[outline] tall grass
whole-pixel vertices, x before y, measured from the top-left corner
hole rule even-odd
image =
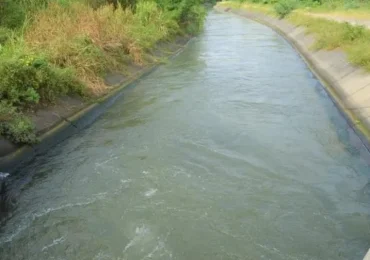
[[[113,6],[105,5],[95,10],[80,3],[73,3],[67,8],[55,3],[49,4],[48,8],[41,11],[34,17],[34,22],[25,33],[25,41],[30,50],[36,52],[41,49],[51,62],[60,67],[71,67],[75,69],[78,77],[84,81],[93,94],[103,94],[107,89],[100,76],[104,71],[115,68],[122,60],[122,56],[140,65],[146,64],[145,53],[159,41],[166,39],[178,32],[179,28],[175,20],[171,19],[170,15],[158,8],[155,2],[142,2],[137,5],[135,14],[129,9],[121,9],[113,10]]]

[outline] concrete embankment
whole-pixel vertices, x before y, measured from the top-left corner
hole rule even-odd
[[[348,121],[359,135],[367,149],[370,150],[369,140],[370,126],[370,74],[362,69],[349,63],[344,52],[339,49],[329,51],[325,50],[313,50],[311,47],[315,41],[315,35],[307,34],[304,27],[296,26],[283,19],[272,17],[262,13],[241,9],[236,9],[220,5],[218,5],[214,8],[219,11],[230,12],[264,24],[275,30],[291,43],[298,51],[311,69],[323,84],[333,100]]]
[[[33,145],[16,145],[5,139],[0,136],[0,174],[6,174],[11,173],[17,169],[21,168],[35,157],[47,151],[57,144],[90,125],[114,103],[120,97],[124,94],[124,89],[135,84],[139,80],[154,70],[160,64],[155,64],[137,70],[134,74],[129,77],[125,77],[120,73],[108,74],[105,78],[107,85],[111,86],[111,90],[108,94],[89,103],[79,102],[79,104],[73,107],[67,107],[72,102],[66,103],[65,112],[61,106],[56,110],[52,107],[44,109],[40,114],[44,117],[36,118],[36,123],[40,121],[42,125],[36,125],[37,133],[40,141]],[[186,36],[177,38],[174,42],[162,44],[164,45],[153,51],[154,57],[163,58],[174,56],[181,52],[191,38]],[[0,196],[5,177],[4,176],[3,181],[0,177]],[[33,116],[38,117],[37,112]],[[45,117],[48,119],[45,123]]]

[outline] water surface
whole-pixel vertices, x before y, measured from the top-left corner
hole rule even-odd
[[[370,237],[369,226],[370,200],[368,184],[369,168],[365,159],[368,154],[299,56],[286,41],[270,29],[254,22],[229,14],[210,12],[203,34],[191,42],[181,54],[138,83],[136,87],[126,91],[125,95],[91,127],[72,137],[13,176],[10,189],[15,205],[0,231],[0,260],[32,259],[134,259],[180,260],[197,259],[271,259],[275,260],[304,259],[361,259],[369,246]]]

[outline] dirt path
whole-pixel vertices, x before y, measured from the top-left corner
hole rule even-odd
[[[308,15],[315,17],[323,18],[339,22],[347,22],[353,25],[362,25],[370,29],[370,19],[368,18],[362,18],[348,17],[342,16],[339,14],[334,14],[316,13],[305,13]]]

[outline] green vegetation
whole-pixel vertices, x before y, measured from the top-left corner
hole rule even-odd
[[[292,11],[296,9],[301,9],[306,11],[323,12],[335,12],[349,14],[353,15],[360,14],[368,14],[365,16],[370,17],[370,2],[361,0],[235,0],[234,3],[238,3],[243,5],[247,4],[251,4],[260,8],[265,4],[266,8],[274,9],[279,17],[284,17]]]
[[[0,134],[15,143],[35,143],[37,140],[36,136],[34,132],[34,128],[30,120],[26,117],[17,111],[16,107],[13,106],[5,101],[0,101]]]
[[[177,35],[197,34],[202,28],[206,12],[202,0],[0,0],[0,135],[5,137],[16,143],[33,143],[36,139],[32,122],[24,116],[25,111],[35,110],[40,105],[44,106],[55,102],[64,95],[75,95],[85,97],[98,97],[108,92],[109,88],[104,84],[102,75],[111,70],[121,70],[131,64],[144,66],[154,61],[149,52],[160,42],[169,41]]]
[[[293,11],[298,6],[299,2],[295,0],[281,0],[274,4],[274,7],[275,11],[280,18],[283,18]]]
[[[370,31],[362,26],[355,26],[348,23],[340,23],[321,18],[312,18],[312,17],[297,13],[298,14],[293,13],[288,18],[290,21],[299,26],[303,26],[307,28],[307,32],[315,35],[316,41],[312,47],[316,49],[325,49],[329,50],[337,48],[341,48],[345,51],[350,62],[356,65],[360,66],[369,71],[370,71]]]

